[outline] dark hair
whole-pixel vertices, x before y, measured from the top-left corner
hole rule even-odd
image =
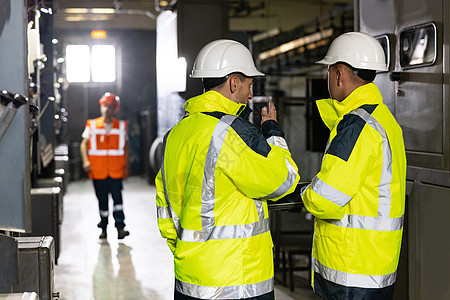
[[[207,91],[215,87],[217,87],[225,83],[228,78],[232,76],[236,76],[242,81],[243,81],[248,77],[239,72],[234,72],[236,73],[231,73],[223,77],[213,78],[202,78],[203,85],[205,90],[207,90]]]
[[[343,64],[350,68],[353,74],[366,81],[371,82],[375,79],[376,75],[376,70],[360,69],[352,67],[350,64],[343,62],[339,62],[337,63]]]
[[[352,73],[359,77],[360,78],[366,81],[372,82],[375,78],[376,76],[376,72],[375,70],[371,70],[363,69],[352,68]]]
[[[227,80],[229,76],[227,74],[227,76],[216,78],[204,78],[202,79],[203,85],[205,90],[209,90],[214,87],[222,85]]]

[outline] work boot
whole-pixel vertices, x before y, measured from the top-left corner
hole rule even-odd
[[[99,239],[106,239],[107,237],[107,232],[106,228],[104,229],[102,229],[102,231],[99,237]]]
[[[127,231],[121,228],[117,228],[118,234],[118,239],[122,239],[130,234],[129,231]]]

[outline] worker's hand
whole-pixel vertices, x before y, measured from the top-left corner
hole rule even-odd
[[[275,105],[272,100],[269,104],[269,111],[267,107],[263,107],[261,113],[262,119],[261,124],[265,122],[265,121],[272,120],[277,121],[277,114],[275,106]]]
[[[83,168],[85,172],[89,173],[91,170],[91,166],[89,161],[83,163]]]

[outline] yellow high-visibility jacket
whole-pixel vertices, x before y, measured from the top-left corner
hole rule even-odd
[[[323,285],[339,284],[344,288],[371,288],[380,289],[391,286],[395,282],[402,236],[405,204],[406,160],[402,130],[383,101],[376,84],[370,83],[357,88],[341,102],[332,99],[318,100],[317,103],[322,119],[331,131],[320,171],[313,179],[311,184],[302,193],[302,199],[307,210],[315,216],[312,260],[312,268],[317,280],[321,280],[321,288],[312,278],[312,285],[319,294],[323,293]]]
[[[232,101],[214,91],[210,91],[190,99],[185,104],[186,116],[165,135],[163,146],[163,163],[156,179],[157,194],[156,198],[158,223],[162,237],[166,238],[174,257],[176,283],[174,288],[182,294],[201,299],[232,299],[256,297],[273,291],[273,272],[272,241],[269,229],[268,209],[266,200],[275,200],[294,191],[299,179],[296,165],[292,159],[281,130],[274,121],[266,121],[263,126],[271,124],[272,128],[265,130],[267,138],[249,122],[238,116],[247,106]]]

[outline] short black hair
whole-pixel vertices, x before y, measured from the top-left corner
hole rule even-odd
[[[215,87],[217,87],[225,83],[228,78],[232,76],[236,76],[242,81],[244,81],[248,76],[245,75],[245,74],[238,72],[233,72],[235,73],[231,73],[223,77],[213,78],[203,78],[202,80],[204,88],[207,91]]]
[[[376,75],[376,70],[363,69],[355,68],[349,64],[345,62],[337,62],[343,64],[350,68],[353,74],[366,81],[371,82],[375,79]]]

